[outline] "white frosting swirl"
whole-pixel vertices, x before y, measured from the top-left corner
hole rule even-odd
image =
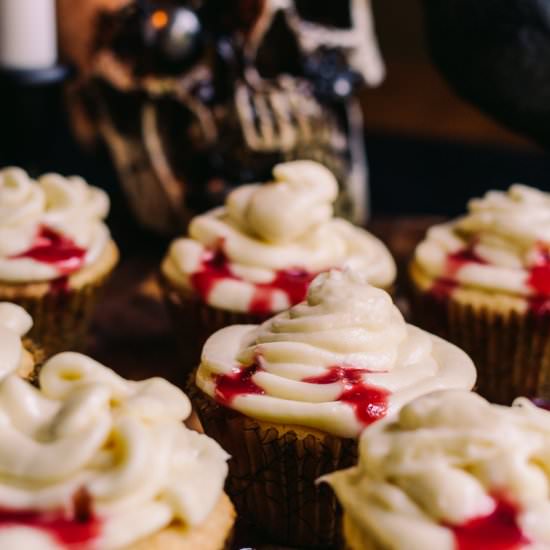
[[[31,329],[33,323],[31,317],[24,309],[17,305],[6,302],[0,302],[0,380],[9,374],[16,372],[21,365],[24,357],[24,349],[22,341],[22,337]]]
[[[307,302],[302,303],[258,326],[234,326],[223,329],[209,338],[204,348],[195,383],[206,393],[248,416],[262,420],[315,428],[343,437],[356,437],[367,423],[386,413],[391,414],[413,398],[436,389],[451,388],[471,388],[475,380],[475,369],[470,359],[458,348],[405,322],[387,292],[368,285],[364,278],[351,272],[332,271],[318,276],[310,286]],[[261,391],[256,393],[246,392],[229,400],[223,399],[223,381],[247,372],[253,364],[250,380]],[[387,396],[387,410],[373,411],[372,419],[368,419],[368,397],[357,410],[353,403],[358,392],[366,392],[385,409]]]
[[[396,275],[395,264],[387,248],[374,236],[342,219],[333,218],[333,203],[337,195],[337,183],[331,172],[323,166],[312,161],[295,161],[274,166],[275,181],[261,185],[248,185],[238,188],[228,196],[225,207],[216,209],[193,219],[189,228],[189,237],[176,240],[171,246],[164,268],[173,273],[189,288],[193,287],[192,277],[202,269],[204,259],[212,250],[223,250],[232,276],[219,279],[204,300],[215,307],[238,311],[249,311],[258,285],[268,285],[276,280],[278,272],[288,270],[302,270],[312,275],[333,268],[353,267],[364,272],[372,284],[382,287],[390,287]],[[283,290],[274,290],[270,297],[271,311],[277,312],[293,305]]]
[[[476,394],[460,391],[445,391],[422,397],[404,407],[393,422],[383,421],[364,431],[360,443],[360,459],[357,467],[327,476],[350,520],[382,548],[417,550],[429,548],[452,550],[456,548],[453,530],[447,526],[462,526],[470,520],[490,515],[496,508],[495,498],[503,498],[517,509],[517,524],[527,541],[525,548],[550,548],[550,413],[536,407],[526,399],[518,399],[512,407],[492,405]]]
[[[27,257],[19,257],[32,247],[42,227],[47,228],[73,241],[75,245],[86,250],[83,265],[90,265],[100,256],[110,238],[109,231],[102,221],[107,215],[109,208],[109,199],[102,190],[87,185],[83,179],[77,176],[65,178],[57,174],[47,174],[34,181],[20,168],[6,168],[0,171],[0,280],[10,282],[30,282],[56,279],[61,275],[56,266]]]
[[[452,222],[430,228],[425,240],[417,247],[415,258],[417,264],[431,278],[448,280],[464,286],[499,291],[522,296],[541,294],[550,294],[550,279],[541,289],[531,282],[532,269],[549,265],[550,241],[550,195],[533,188],[517,184],[510,187],[507,192],[490,191],[481,199],[475,199],[469,202],[467,215]],[[470,253],[470,259],[455,261],[449,257],[466,250]]]
[[[9,376],[0,383],[0,508],[48,513],[63,510],[72,518],[71,502],[83,487],[90,497],[93,511],[101,526],[99,535],[92,546],[106,550],[122,548],[172,525],[196,526],[204,521],[221,497],[227,470],[227,454],[211,439],[186,428],[182,422],[191,412],[189,400],[181,391],[163,379],[155,378],[139,382],[127,381],[88,357],[75,353],[62,353],[49,360],[40,371],[40,391],[17,377]],[[31,548],[33,539],[48,535],[22,524],[15,530],[0,522],[0,536],[16,537],[18,548]]]

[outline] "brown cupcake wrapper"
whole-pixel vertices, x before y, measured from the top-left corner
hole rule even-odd
[[[183,361],[182,370],[178,376],[184,384],[189,374],[199,365],[203,345],[210,335],[225,327],[238,324],[260,324],[274,314],[258,315],[228,311],[215,308],[203,302],[200,298],[190,291],[186,293],[181,289],[173,287],[162,275],[160,281],[168,311],[172,322],[173,329]]]
[[[53,290],[40,296],[24,296],[22,291],[20,296],[13,287],[0,288],[0,301],[9,301],[19,305],[25,309],[33,319],[33,326],[28,335],[34,346],[41,349],[42,362],[53,355],[63,351],[78,351],[84,346],[87,333],[99,295],[110,274],[110,272],[94,281],[77,288],[70,288],[66,290]]]
[[[495,311],[486,305],[474,305],[459,302],[451,297],[437,297],[412,285],[410,289],[412,319],[415,324],[448,340],[464,350],[473,360],[478,372],[476,391],[494,403],[509,404],[518,396],[550,398],[550,313],[520,312],[512,310],[508,312]]]
[[[320,477],[333,471],[354,465],[357,460],[357,441],[338,437],[297,427],[272,424],[258,421],[219,405],[196,387],[193,376],[189,380],[188,391],[206,434],[214,438],[231,456],[226,489],[237,509],[239,518],[248,521],[253,528],[268,537],[270,541],[287,546],[328,548],[338,546],[341,542],[341,512],[334,494],[328,485],[316,483]]]
[[[33,362],[33,366],[31,372],[25,375],[25,379],[32,383],[33,385],[38,386],[38,381],[41,368],[47,357],[43,348],[35,343],[31,338],[25,337],[23,340],[23,344],[24,348],[32,357]]]

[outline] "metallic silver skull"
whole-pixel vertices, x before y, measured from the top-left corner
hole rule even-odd
[[[341,185],[339,212],[357,222],[365,221],[367,210],[367,178],[361,112],[354,96],[359,86],[379,84],[385,74],[375,38],[369,0],[323,2],[316,0],[214,0],[139,2],[115,0],[116,9],[99,9],[90,52],[73,98],[95,124],[109,147],[131,206],[143,224],[164,234],[180,231],[192,215],[219,204],[235,184],[268,179],[273,165],[283,160],[306,158],[321,161],[335,173]]]

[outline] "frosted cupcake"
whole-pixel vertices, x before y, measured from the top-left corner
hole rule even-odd
[[[326,477],[336,492],[344,511],[344,536],[350,550],[425,550],[429,548],[440,550],[470,549],[499,550],[550,549],[550,471],[548,467],[550,443],[550,412],[538,408],[526,399],[518,399],[512,407],[492,405],[476,394],[462,391],[447,391],[424,396],[404,407],[395,421],[379,423],[364,431],[360,444],[360,457],[358,466]]]
[[[413,294],[413,321],[427,329],[437,333],[463,348],[471,356],[479,371],[479,392],[493,401],[509,404],[518,395],[550,397],[550,195],[522,185],[514,185],[506,192],[488,192],[484,198],[470,201],[467,215],[454,221],[431,228],[425,239],[418,247],[410,270]]]
[[[90,320],[98,291],[118,261],[118,251],[103,221],[109,209],[109,200],[104,192],[88,185],[79,177],[65,178],[56,174],[44,175],[35,182],[23,170],[16,168],[0,169],[0,299],[17,303],[24,307],[34,319],[34,325],[30,336],[49,354],[80,345]]]
[[[277,165],[274,169],[274,181],[261,185],[244,185],[230,193],[224,206],[193,219],[189,228],[189,236],[173,242],[161,268],[168,302],[173,315],[175,327],[181,341],[195,346],[195,362],[207,336],[225,326],[241,323],[257,323],[305,299],[308,285],[318,273],[334,268],[352,267],[363,271],[372,285],[388,289],[392,286],[396,272],[395,264],[387,248],[374,236],[342,219],[333,217],[333,206],[338,190],[337,182],[329,170],[314,161],[296,161]]]
[[[39,364],[43,358],[40,349],[25,337],[32,327],[32,319],[20,306],[5,302],[0,302],[0,379],[10,374],[16,374],[24,378],[32,379],[35,374],[35,366]]]
[[[135,383],[127,381],[88,357],[67,351],[50,359],[40,372],[40,390],[12,374],[0,381],[0,415],[3,421],[0,442],[0,548],[7,550],[23,549],[48,550],[76,549],[127,550],[223,550],[231,531],[234,519],[233,508],[223,491],[228,455],[211,439],[186,428],[182,421],[191,413],[190,402],[180,390],[159,377]]]
[[[196,388],[191,395],[206,433],[215,438],[232,455],[228,488],[240,513],[278,542],[292,546],[326,546],[336,543],[338,520],[335,500],[326,487],[315,486],[315,480],[321,475],[355,463],[358,437],[365,427],[387,416],[393,416],[402,405],[422,394],[444,388],[471,388],[475,380],[475,369],[469,358],[455,346],[406,323],[386,292],[369,285],[359,276],[350,272],[333,271],[318,276],[309,288],[307,300],[259,326],[239,325],[225,328],[208,338],[196,376]]]

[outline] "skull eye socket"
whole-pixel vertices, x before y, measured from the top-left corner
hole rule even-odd
[[[131,64],[135,74],[177,74],[197,62],[204,50],[204,34],[200,18],[196,12],[178,3],[150,2],[142,9],[136,4],[131,4],[117,12],[102,14],[99,27],[102,33],[98,36],[97,47],[110,49],[121,59]]]
[[[296,10],[302,19],[306,21],[327,27],[331,27],[343,29],[349,29],[352,27],[351,0],[324,1],[314,0],[295,0],[295,4]]]

